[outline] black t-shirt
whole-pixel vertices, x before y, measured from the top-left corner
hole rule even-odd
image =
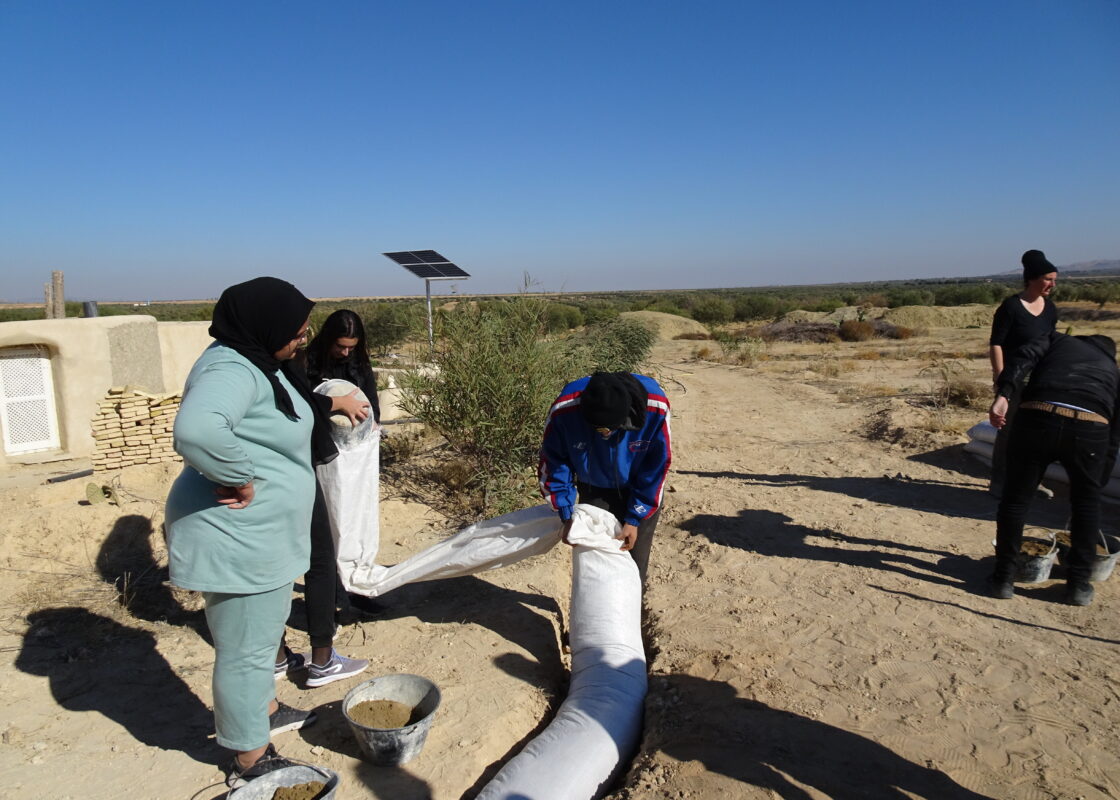
[[[1018,294],[1005,299],[994,313],[989,344],[1002,347],[1005,363],[1021,345],[1040,337],[1046,336],[1055,329],[1058,319],[1056,306],[1049,298],[1045,298],[1042,312],[1036,316],[1030,313],[1024,306]]]

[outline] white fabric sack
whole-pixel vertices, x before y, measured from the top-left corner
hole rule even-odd
[[[339,576],[345,588],[351,592],[352,575],[375,562],[379,546],[379,452],[381,432],[371,416],[352,429],[332,425],[332,435],[339,452],[334,460],[316,468],[317,476],[323,491],[335,545]],[[317,393],[330,395],[345,394],[353,384],[342,380],[327,380],[314,389]]]
[[[993,444],[982,438],[974,438],[964,446],[964,451],[973,455],[988,465],[992,463]],[[1102,488],[1102,495],[1120,498],[1120,463],[1114,468],[1110,481]],[[1068,473],[1060,463],[1055,462],[1048,466],[1043,477],[1053,480],[1069,484]],[[993,431],[997,430],[987,423],[981,423],[969,430],[968,434],[971,438],[974,431],[983,432],[978,430],[982,425]]]
[[[967,432],[968,439],[975,441],[985,442],[990,444],[995,442],[998,430],[986,420],[984,420],[971,427]]]
[[[407,583],[469,575],[515,563],[525,558],[546,552],[560,541],[560,522],[554,511],[545,504],[470,525],[452,536],[392,567],[378,566],[370,559],[353,564],[349,574],[349,590],[372,597],[378,596]]]
[[[550,725],[502,768],[478,796],[478,800],[590,800],[601,796],[638,746],[647,684],[645,659],[641,636],[641,586],[636,563],[620,547],[618,522],[610,513],[591,506],[576,505],[569,541],[574,544],[570,642],[572,650],[572,679],[568,695]]]

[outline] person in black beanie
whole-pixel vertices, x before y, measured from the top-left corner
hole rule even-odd
[[[1050,462],[1059,461],[1070,477],[1071,545],[1067,566],[1066,603],[1081,606],[1090,604],[1094,592],[1089,580],[1099,532],[1101,490],[1111,477],[1120,444],[1120,372],[1117,368],[1115,342],[1107,336],[1073,336],[1052,332],[1021,347],[999,376],[998,393],[990,409],[990,423],[1001,430],[1009,428],[1007,477],[997,514],[996,568],[989,580],[989,594],[1002,600],[1013,596],[1025,516],[1033,493]],[[1019,411],[1012,424],[1007,424],[1008,399],[1021,387],[1028,372],[1032,376],[1022,395]]]
[[[1055,329],[1058,319],[1057,308],[1049,298],[1057,283],[1057,270],[1040,250],[1027,250],[1022,257],[1024,291],[1005,299],[994,314],[989,344],[993,386],[997,385],[1005,364],[1022,345],[1038,337],[1046,335]],[[1001,430],[997,435],[992,458],[992,470],[989,491],[997,497],[1001,495],[1005,477],[1008,440],[1006,430]],[[1020,392],[1009,397],[1008,424],[1014,418],[1019,402]]]
[[[653,378],[626,372],[599,372],[568,383],[551,407],[543,439],[539,469],[540,489],[564,522],[563,537],[566,543],[574,506],[578,501],[609,510],[621,523],[622,549],[632,554],[644,586],[654,530],[659,516],[664,484],[671,461],[669,402],[663,390]]]

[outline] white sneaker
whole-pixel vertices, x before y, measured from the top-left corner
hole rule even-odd
[[[331,657],[324,666],[309,662],[306,685],[313,688],[321,686],[359,674],[369,666],[369,660],[348,658],[339,654],[332,648]],[[307,660],[310,662],[310,656]]]

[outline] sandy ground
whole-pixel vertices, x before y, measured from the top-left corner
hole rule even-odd
[[[656,351],[657,370],[673,402],[674,464],[646,594],[651,679],[642,747],[613,798],[1054,798],[1120,798],[1120,680],[1116,673],[1120,628],[1118,579],[1103,583],[1088,609],[1061,605],[1061,580],[1022,588],[1011,602],[977,594],[991,565],[995,507],[982,473],[961,451],[962,431],[984,413],[931,411],[918,402],[931,388],[933,362],[952,359],[978,381],[985,377],[982,330],[943,330],[907,342],[772,346],[750,367],[694,359],[701,342],[665,342]],[[120,506],[87,504],[84,479],[41,484],[51,465],[1,480],[0,567],[3,571],[0,796],[59,798],[218,798],[225,755],[211,739],[209,676],[212,654],[195,598],[170,591],[164,583],[161,500],[175,468],[131,468],[118,477],[128,500]],[[342,774],[341,798],[469,798],[546,722],[567,688],[562,640],[568,609],[569,553],[561,547],[542,557],[485,576],[410,586],[388,595],[384,613],[342,627],[337,645],[344,654],[371,659],[370,675],[411,671],[434,679],[445,698],[422,755],[400,769],[377,768],[362,761],[338,708],[355,679],[310,691],[289,680],[277,684],[281,700],[320,712],[317,726],[276,737],[282,753],[329,766]],[[383,485],[381,562],[393,563],[447,536],[450,526],[440,513]],[[1059,527],[1067,514],[1061,490],[1055,500],[1036,502],[1032,523]],[[289,637],[306,645],[297,598]]]

